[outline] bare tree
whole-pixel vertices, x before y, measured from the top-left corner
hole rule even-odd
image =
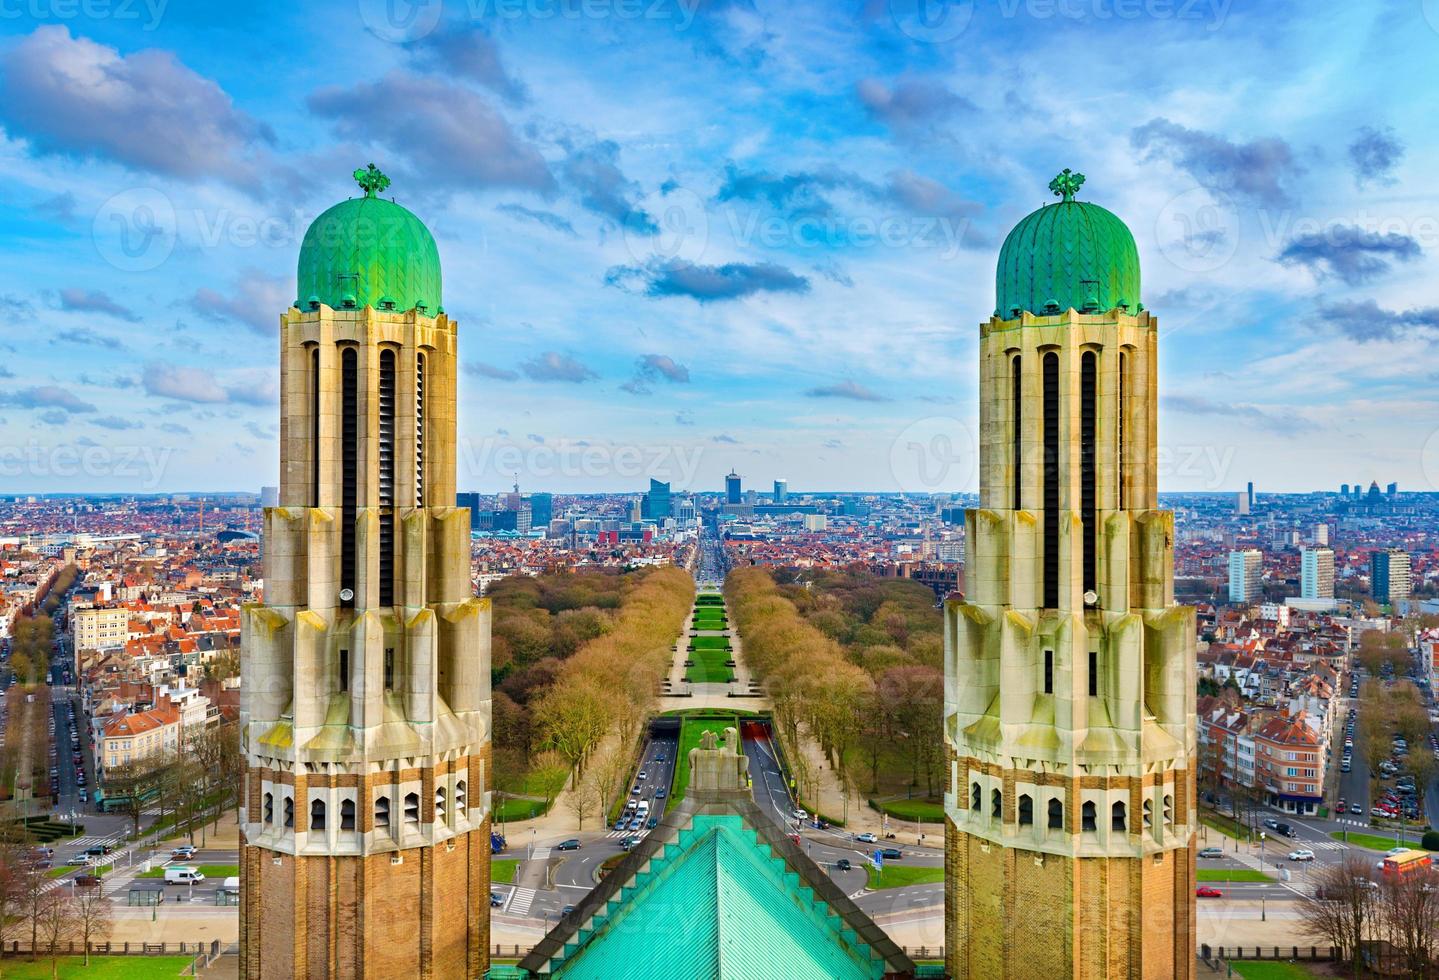
[[[1362,940],[1374,930],[1378,916],[1379,890],[1370,875],[1370,867],[1367,859],[1350,855],[1338,863],[1323,866],[1312,875],[1315,885],[1315,893],[1300,897],[1298,908],[1304,933],[1339,949],[1357,973]]]
[[[1430,977],[1436,950],[1436,917],[1439,913],[1439,875],[1428,868],[1421,872],[1387,877],[1379,893],[1378,912],[1381,933],[1404,958],[1408,976]]]
[[[577,830],[583,830],[584,819],[594,814],[600,798],[595,769],[591,768],[572,788],[566,801],[568,807],[577,819]]]
[[[57,887],[45,893],[37,911],[36,920],[39,937],[47,948],[50,960],[52,980],[58,980],[58,959],[61,940],[68,940],[77,923],[77,900],[71,897],[65,888]],[[98,885],[91,890],[99,891]]]
[[[82,890],[74,901],[75,926],[84,947],[84,966],[89,967],[90,947],[92,943],[101,942],[107,939],[112,927],[112,906],[110,901],[104,897],[102,887],[98,886]]]

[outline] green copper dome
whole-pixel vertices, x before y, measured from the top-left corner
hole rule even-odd
[[[1008,235],[1000,251],[996,275],[996,315],[1008,319],[1016,308],[1039,315],[1073,308],[1082,312],[1105,311],[1124,305],[1132,312],[1140,309],[1140,268],[1135,240],[1126,225],[1112,212],[1093,204],[1073,200],[1085,177],[1066,169],[1048,185],[1061,201],[1043,207],[1022,219]]]
[[[427,227],[407,208],[375,196],[391,182],[371,164],[368,169],[355,171],[355,177],[366,195],[338,203],[318,216],[305,233],[298,260],[296,306],[304,310],[319,302],[337,309],[370,307],[400,311],[421,307],[432,317],[441,310],[441,273],[437,245]]]

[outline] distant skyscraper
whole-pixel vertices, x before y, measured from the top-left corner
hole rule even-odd
[[[1407,599],[1411,594],[1411,559],[1408,553],[1400,549],[1388,549],[1371,553],[1371,593],[1375,601],[1381,604],[1391,604],[1399,599]]]
[[[650,488],[642,501],[642,517],[657,521],[661,521],[672,516],[671,491],[671,484],[650,478]]]
[[[261,508],[278,506],[279,496],[279,490],[278,486],[262,486],[260,492],[260,504]]]
[[[1327,523],[1322,523],[1314,526],[1312,536],[1313,543],[1317,545],[1329,545],[1329,527]]]
[[[1341,484],[1340,491],[1341,496],[1347,497],[1349,494],[1350,486],[1347,482],[1343,484]]]
[[[1301,564],[1301,597],[1307,599],[1329,599],[1334,597],[1334,555],[1332,550],[1326,547],[1303,549]]]
[[[1248,511],[1253,512],[1255,505],[1255,497],[1254,484],[1251,480],[1247,485],[1247,497]]]
[[[1251,500],[1249,494],[1242,492],[1236,496],[1236,513],[1241,516],[1250,514],[1251,510]]]
[[[1228,581],[1229,599],[1231,603],[1245,603],[1253,601],[1261,593],[1262,569],[1262,553],[1257,549],[1231,551],[1229,557],[1229,577]]]
[[[1386,485],[1386,494],[1391,497],[1397,495],[1398,490],[1398,486],[1397,482],[1392,482]]]
[[[547,527],[553,519],[553,497],[551,493],[533,493],[529,495],[531,511],[531,527]]]
[[[741,479],[733,470],[727,476],[725,481],[726,499],[726,503],[731,504],[738,504],[742,502],[741,485]]]
[[[480,501],[481,495],[477,492],[458,492],[456,496],[456,506],[470,509],[470,525],[472,530],[478,530],[480,526],[481,505]]]
[[[787,481],[782,478],[774,481],[774,489],[773,493],[774,503],[779,504],[787,503]]]

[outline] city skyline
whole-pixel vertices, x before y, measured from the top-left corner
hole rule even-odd
[[[232,490],[276,482],[275,312],[295,300],[293,255],[308,220],[347,188],[338,175],[372,160],[395,179],[387,194],[430,214],[467,333],[457,448],[460,486],[488,490],[512,482],[559,492],[642,490],[651,476],[684,491],[719,486],[730,468],[768,480],[873,492],[975,491],[975,347],[968,325],[992,312],[992,256],[1006,227],[1045,199],[1036,189],[1064,165],[1080,170],[1117,212],[1155,216],[1135,225],[1148,304],[1162,317],[1159,491],[1324,489],[1359,475],[1428,491],[1439,477],[1424,354],[1435,330],[1421,104],[1392,96],[1439,44],[1419,4],[1295,19],[1283,5],[1138,6],[1134,17],[1027,2],[992,12],[954,4],[937,23],[917,20],[902,2],[836,12],[818,5],[651,5],[648,17],[485,4],[396,29],[371,4],[197,14],[177,6],[123,17],[5,19],[1,170],[11,187],[0,212],[10,245],[0,291],[10,315],[0,402],[0,493]],[[1098,31],[1149,56],[1143,91],[1121,73],[1074,78],[1053,73]],[[280,81],[249,69],[280,38],[321,32],[339,42],[312,50],[306,70]],[[1382,81],[1346,68],[1381,40],[1396,68]],[[1016,122],[1045,135],[1039,149],[1002,138]],[[452,134],[444,144],[406,140],[406,124]],[[1034,55],[1023,77],[1007,61],[1016,42]],[[1221,65],[1225,86],[1197,86]]]

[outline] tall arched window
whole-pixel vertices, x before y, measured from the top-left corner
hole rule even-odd
[[[441,786],[436,788],[434,802],[434,821],[437,823],[444,823],[446,819],[446,792],[445,787]]]
[[[267,791],[263,797],[263,822],[268,825],[273,823],[273,794]]]
[[[416,507],[425,507],[425,496],[424,467],[426,447],[426,401],[425,397],[426,377],[426,356],[421,352],[416,359],[415,390],[415,485]]]
[[[1033,805],[1032,798],[1027,794],[1022,794],[1018,799],[1018,823],[1022,826],[1033,825]]]
[[[1054,797],[1049,800],[1047,808],[1048,812],[1048,829],[1057,830],[1062,830],[1064,825],[1064,809],[1062,801],[1058,797]]]
[[[413,792],[406,795],[404,801],[404,819],[407,825],[418,826],[420,814],[419,803],[419,798],[418,794]]]
[[[1163,815],[1166,826],[1172,826],[1174,822],[1173,801],[1173,797],[1166,794],[1163,798]]]
[[[341,804],[341,822],[340,829],[343,831],[353,831],[355,828],[355,802],[350,799],[344,799]]]
[[[283,826],[286,828],[293,828],[294,824],[294,811],[293,798],[289,796],[285,796],[283,803]]]
[[[378,389],[378,439],[379,569],[379,601],[382,606],[393,605],[394,599],[395,466],[396,396],[396,354],[391,348],[380,351]]]
[[[1002,818],[1002,793],[1000,789],[996,788],[991,791],[991,814],[992,818],[997,820]]]
[[[1111,806],[1111,830],[1118,833],[1124,833],[1127,829],[1127,808],[1125,803],[1117,801]]]
[[[1127,383],[1128,359],[1126,352],[1120,351],[1118,357],[1117,390],[1116,453],[1117,509],[1125,509],[1127,499],[1126,490],[1127,476],[1126,441],[1128,434],[1127,406],[1126,401],[1128,387]]]
[[[462,779],[456,781],[454,797],[455,812],[457,817],[465,817],[467,810],[466,787],[466,781]]]
[[[310,431],[309,436],[310,468],[310,507],[320,507],[319,489],[321,484],[320,417],[321,409],[319,348],[315,346],[310,355]]]
[[[1084,351],[1081,357],[1080,386],[1081,392],[1080,459],[1081,478],[1080,507],[1083,536],[1083,589],[1087,592],[1097,590],[1096,522],[1097,518],[1096,477],[1097,367],[1097,354],[1093,351]]]
[[[341,606],[355,606],[356,572],[356,525],[359,478],[358,416],[358,381],[357,350],[352,346],[345,346],[341,356],[341,415],[341,510],[340,523],[341,543],[340,586],[342,591],[347,590],[351,598],[341,600]]]
[[[1022,425],[1023,420],[1022,373],[1021,356],[1015,355],[1011,363],[1012,440],[1011,448],[1012,464],[1011,480],[1012,484],[1012,507],[1016,510],[1022,509],[1023,455],[1022,449],[1023,441]]]
[[[1153,808],[1152,801],[1145,799],[1142,805],[1142,813],[1143,829],[1148,830],[1152,829],[1153,825]]]
[[[1091,801],[1087,801],[1082,804],[1081,815],[1081,830],[1087,832],[1093,832],[1097,830],[1096,805]]]
[[[314,831],[326,829],[326,806],[323,800],[317,800],[312,801],[310,812],[310,830]]]
[[[981,809],[982,795],[981,785],[977,781],[972,783],[971,788],[971,810],[978,811]]]
[[[390,799],[386,796],[381,796],[375,799],[374,808],[374,825],[376,829],[386,829],[390,827]]]
[[[1052,351],[1045,354],[1042,361],[1043,431],[1043,531],[1044,541],[1043,564],[1043,607],[1057,608],[1059,601],[1059,520],[1060,437],[1059,432],[1059,357]]]

